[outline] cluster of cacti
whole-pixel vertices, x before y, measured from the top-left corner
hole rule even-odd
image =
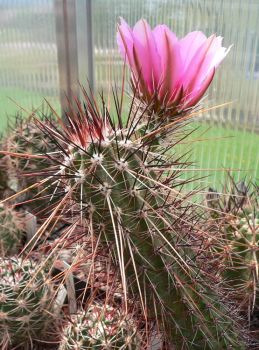
[[[259,283],[259,215],[258,188],[254,186],[247,187],[243,182],[237,184],[232,180],[230,189],[225,188],[219,195],[216,190],[210,189],[207,198],[208,205],[212,210],[210,213],[220,230],[218,234],[222,234],[226,241],[224,260],[225,271],[224,275],[227,280],[234,286],[235,292],[243,309],[247,311],[249,319],[255,306],[259,301],[258,289]]]
[[[152,130],[148,129],[148,118],[134,123],[135,115],[129,114],[127,126],[123,128],[113,123],[105,106],[102,113],[92,106],[90,100],[86,97],[86,110],[79,103],[75,116],[67,112],[67,124],[57,133],[55,127],[50,123],[36,122],[40,129],[48,136],[50,144],[55,142],[60,152],[46,154],[51,167],[39,169],[38,174],[48,179],[46,186],[52,189],[53,200],[42,215],[46,216],[51,211],[49,225],[57,218],[71,222],[82,222],[83,218],[87,223],[84,234],[91,236],[108,248],[119,273],[125,304],[129,298],[138,300],[142,307],[143,318],[152,321],[163,335],[163,339],[168,348],[183,349],[221,349],[231,347],[244,350],[245,346],[239,333],[239,323],[235,316],[235,305],[225,300],[229,297],[221,286],[222,281],[218,276],[207,273],[208,261],[205,266],[196,259],[196,247],[203,245],[199,230],[193,223],[195,219],[195,210],[190,204],[189,197],[178,191],[179,186],[183,185],[185,181],[179,181],[182,165],[182,161],[168,152],[174,145],[158,143],[157,125]],[[171,127],[170,136],[174,135]]]
[[[177,190],[181,182],[178,178],[182,166],[180,161],[169,155],[170,145],[158,144],[153,135],[159,128],[147,131],[147,122],[132,122],[136,116],[129,113],[127,127],[122,127],[113,123],[105,106],[102,114],[94,107],[86,96],[85,109],[78,103],[78,109],[67,113],[67,125],[57,134],[54,127],[38,122],[39,127],[49,136],[50,140],[58,143],[59,152],[49,156],[52,162],[51,171],[47,169],[41,173],[49,178],[48,187],[54,177],[53,194],[57,216],[64,212],[74,223],[84,219],[87,223],[85,234],[95,237],[103,245],[107,246],[118,268],[125,300],[138,296],[143,312],[148,319],[152,319],[164,332],[165,341],[169,347],[198,349],[203,348],[211,349],[233,347],[243,350],[244,346],[238,332],[239,325],[234,316],[234,305],[225,301],[228,297],[221,285],[220,276],[207,274],[208,261],[204,266],[196,257],[196,246],[202,247],[202,240],[199,230],[193,223],[196,214],[187,197]],[[58,186],[58,200],[55,194]]]
[[[63,332],[59,350],[86,350],[91,349],[95,350],[99,349],[108,350],[114,349],[127,350],[141,349],[141,344],[137,332],[137,328],[132,318],[131,319],[126,315],[121,314],[119,310],[109,305],[95,303],[87,307],[87,310],[79,310],[77,314],[71,317],[71,319],[65,326]]]
[[[0,306],[2,344],[6,349],[20,345],[29,350],[35,341],[49,342],[49,326],[58,321],[63,322],[62,331],[55,330],[53,348],[61,350],[78,349],[148,349],[154,337],[158,338],[163,349],[245,350],[251,341],[242,320],[235,293],[225,279],[236,262],[226,268],[222,276],[221,264],[226,250],[233,244],[232,220],[229,228],[224,216],[224,233],[213,231],[214,227],[221,227],[221,221],[214,217],[213,227],[209,229],[202,207],[192,203],[192,192],[183,189],[188,180],[181,175],[189,163],[174,147],[189,135],[183,128],[184,121],[196,114],[189,109],[196,105],[211,81],[217,66],[227,53],[226,49],[221,47],[221,39],[213,36],[209,39],[197,32],[181,42],[175,42],[175,36],[164,26],[158,26],[153,33],[144,20],[133,31],[122,21],[118,35],[121,47],[132,70],[133,95],[127,116],[122,115],[124,91],[120,96],[114,92],[115,115],[111,115],[102,97],[100,105],[82,89],[83,103],[76,98],[70,102],[63,122],[54,112],[56,120],[49,118],[18,123],[11,137],[3,142],[3,156],[9,186],[16,194],[3,202],[16,207],[26,206],[42,224],[21,253],[24,260],[2,260],[0,271],[2,278]],[[256,234],[252,229],[240,234],[254,249],[239,252],[235,245],[231,258],[240,258],[242,262],[256,258],[255,244]],[[192,53],[181,48],[190,42],[190,38],[200,41],[200,50]],[[140,67],[140,57],[146,51],[148,67]],[[53,261],[52,277],[45,269],[49,260]],[[211,201],[213,213],[220,214],[219,206]],[[28,256],[36,256],[40,264],[28,261]],[[180,75],[172,62],[182,69]],[[176,61],[170,60],[174,55],[178,57]],[[219,55],[213,51],[220,47]],[[188,52],[188,58],[180,55]],[[142,29],[142,35],[135,37]]]
[[[1,206],[0,209],[0,255],[1,257],[9,255],[13,255],[18,253],[22,246],[22,241],[24,240],[25,230],[25,225],[24,221],[25,219],[22,213],[20,213],[7,206]]]
[[[50,339],[53,328],[53,303],[54,291],[46,278],[48,275],[45,270],[38,271],[39,264],[30,260],[22,260],[21,258],[13,257],[11,258],[0,258],[0,345],[3,350],[19,347],[28,350],[33,349],[33,344],[44,339]]]

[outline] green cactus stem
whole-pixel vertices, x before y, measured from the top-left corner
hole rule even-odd
[[[229,300],[230,296],[221,288],[222,282],[216,271],[209,275],[207,268],[211,261],[200,262],[196,258],[198,245],[202,251],[203,244],[197,233],[198,229],[193,222],[197,219],[196,210],[190,203],[189,196],[178,190],[186,183],[180,177],[186,164],[181,157],[174,154],[174,147],[177,142],[178,126],[175,136],[170,126],[170,136],[174,141],[169,144],[159,143],[160,128],[150,132],[148,123],[133,115],[131,110],[124,128],[120,114],[121,108],[118,107],[118,125],[114,124],[105,106],[101,112],[86,95],[85,107],[77,101],[77,109],[67,112],[67,125],[63,125],[63,130],[57,132],[55,128],[38,121],[39,128],[44,131],[51,141],[59,144],[60,152],[52,156],[52,172],[48,168],[41,174],[54,179],[53,192],[63,192],[56,210],[62,207],[61,212],[78,221],[80,217],[87,220],[89,233],[100,239],[101,243],[109,248],[120,274],[125,298],[135,296],[141,300],[143,311],[147,318],[154,318],[165,336],[169,349],[244,349],[245,346],[240,337],[236,306]]]
[[[258,293],[259,279],[259,217],[258,194],[258,189],[254,186],[247,186],[242,182],[237,184],[232,179],[229,190],[227,190],[227,185],[220,195],[213,191],[214,195],[207,197],[209,207],[217,210],[211,212],[213,219],[217,222],[217,226],[221,228],[221,233],[224,237],[226,242],[224,259],[223,262],[226,267],[224,271],[224,276],[233,287],[242,309],[247,313],[249,320],[255,306],[259,307],[259,297]]]

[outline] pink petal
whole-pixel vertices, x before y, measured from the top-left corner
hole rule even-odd
[[[142,49],[137,39],[135,39],[132,30],[125,21],[121,17],[121,23],[118,27],[117,40],[122,56],[126,58],[126,62],[130,65],[135,83],[137,82],[142,85],[142,89],[146,89],[147,81],[143,80],[143,71],[141,65],[141,52],[138,52]]]
[[[185,72],[185,79],[184,84],[186,88],[190,91],[197,89],[203,82],[212,69],[217,68],[229,51],[230,47],[228,50],[222,46],[222,37],[217,37],[213,35],[206,40],[206,41],[200,48],[189,64],[189,66]]]
[[[211,55],[209,64],[208,65],[208,70],[212,69],[213,67],[217,68],[232,48],[232,44],[229,48],[222,47],[221,45],[222,39],[221,37],[217,37],[215,41],[216,41],[221,44],[219,45],[215,45],[213,49],[214,49],[214,51],[210,50],[209,54]]]
[[[185,109],[193,106],[197,104],[200,100],[208,88],[212,81],[214,77],[215,73],[215,69],[214,67],[203,82],[201,86],[195,91],[191,94],[190,99],[187,99],[187,100],[184,104],[181,109]]]
[[[207,39],[207,38],[202,32],[198,31],[188,33],[183,39],[179,40],[180,49],[183,66],[183,70],[185,70],[186,69],[197,52],[197,51],[204,43]]]
[[[117,41],[119,48],[120,51],[122,55],[126,60],[128,64],[133,65],[133,34],[131,29],[128,25],[124,20],[123,18],[120,18],[121,23],[118,27],[117,37]]]
[[[161,75],[161,63],[153,33],[148,23],[143,19],[136,23],[133,29],[133,33],[135,41],[140,43],[141,49],[137,44],[135,49],[138,49],[142,55],[143,65],[143,71],[144,77],[149,80],[149,84],[151,84],[153,91],[155,86],[157,86],[159,79]]]
[[[156,43],[157,48],[161,59],[161,64],[162,72],[160,82],[161,87],[160,92],[160,97],[164,96],[168,100],[176,90],[177,86],[182,70],[181,59],[179,47],[178,40],[176,36],[167,26],[163,25],[158,25],[153,31]]]
[[[208,54],[213,44],[214,38],[215,40],[215,35],[212,35],[206,40],[193,57],[189,64],[189,65],[184,73],[184,78],[183,82],[185,89],[187,89],[189,93],[190,93],[198,87],[201,82],[205,79],[208,73],[208,64],[211,60],[210,56]]]

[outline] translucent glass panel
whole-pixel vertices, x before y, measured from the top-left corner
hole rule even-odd
[[[223,180],[225,172],[219,169],[235,169],[234,174],[241,179],[245,174],[254,180],[259,174],[259,64],[259,0],[140,0],[93,0],[93,9],[95,74],[97,88],[107,90],[111,85],[112,80],[120,81],[123,63],[118,54],[116,42],[116,23],[120,16],[124,17],[131,25],[144,16],[153,26],[160,23],[166,23],[180,37],[193,30],[201,30],[208,35],[215,33],[224,36],[224,46],[234,45],[229,55],[218,71],[215,79],[208,93],[206,105],[211,106],[226,102],[232,102],[228,106],[208,113],[201,118],[195,125],[201,129],[193,135],[194,139],[204,139],[195,145],[192,158],[197,160],[201,169],[200,175],[207,175],[213,173],[204,183],[218,186]],[[200,134],[209,128],[208,132],[200,138]],[[218,171],[210,171],[205,169],[218,169]]]
[[[39,107],[42,102],[42,98],[45,97],[52,103],[58,105],[59,87],[59,83],[57,59],[56,34],[55,25],[54,4],[54,0],[0,0],[0,101],[1,105],[0,116],[0,131],[4,127],[8,118],[15,113],[18,108],[9,98],[13,100],[19,105],[30,111],[32,107]]]

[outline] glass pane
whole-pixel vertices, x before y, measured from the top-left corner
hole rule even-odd
[[[259,174],[259,154],[258,150],[259,138],[258,134],[259,126],[259,2],[255,0],[194,0],[101,0],[94,0],[93,5],[95,75],[97,88],[107,91],[111,86],[111,81],[120,81],[123,62],[118,53],[116,42],[116,23],[121,15],[132,25],[142,17],[146,18],[152,26],[161,23],[167,24],[180,38],[192,30],[201,30],[208,35],[215,33],[224,36],[225,47],[234,44],[229,55],[217,72],[216,77],[210,88],[206,102],[206,106],[212,106],[226,102],[231,102],[231,104],[203,115],[194,125],[201,128],[192,136],[195,140],[204,130],[210,129],[201,139],[211,139],[200,141],[195,145],[193,159],[197,160],[201,168],[200,175],[213,174],[204,182],[219,185],[225,177],[224,171],[208,171],[203,169],[241,169],[242,171],[235,170],[236,177],[243,178],[246,174],[254,180]]]
[[[0,100],[1,106],[0,131],[4,128],[8,119],[18,110],[20,106],[27,110],[31,111],[33,106],[35,109],[41,105],[44,97],[50,101],[54,105],[58,106],[59,89],[59,83],[57,59],[57,52],[55,32],[55,20],[53,4],[54,0],[38,0],[34,1],[24,0],[0,0]]]

